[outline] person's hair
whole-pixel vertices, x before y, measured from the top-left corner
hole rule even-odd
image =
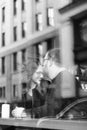
[[[56,48],[52,49],[47,52],[48,56],[48,59],[52,59],[55,63],[60,64],[61,64],[61,62],[60,49],[59,48]]]

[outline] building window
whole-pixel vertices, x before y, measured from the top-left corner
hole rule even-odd
[[[43,27],[42,22],[42,14],[40,13],[38,14],[36,14],[36,30],[41,31],[42,31]]]
[[[54,39],[52,38],[46,40],[47,44],[47,51],[50,50],[55,47],[54,43]]]
[[[5,46],[5,33],[2,33],[2,46]]]
[[[23,12],[25,9],[25,0],[22,0],[22,3],[21,8]]]
[[[2,89],[2,95],[4,99],[5,97],[5,86],[3,86]]]
[[[13,11],[15,16],[17,13],[17,0],[14,0],[13,7],[14,10]]]
[[[5,57],[2,57],[2,66],[1,69],[2,67],[1,71],[2,69],[2,74],[5,74]]]
[[[0,98],[5,98],[5,86],[1,87],[0,88]]]
[[[35,61],[37,65],[41,63],[42,63],[43,53],[43,47],[42,43],[38,43],[34,45],[35,49],[35,56],[36,60]]]
[[[24,38],[26,35],[26,22],[22,22],[22,37]]]
[[[23,64],[26,60],[26,50],[24,48],[22,51],[22,62]]]
[[[17,27],[16,25],[13,29],[13,31],[14,41],[17,41]]]
[[[5,22],[5,7],[3,7],[2,10],[2,22]]]
[[[13,97],[17,97],[18,96],[17,93],[17,85],[14,84],[13,87]]]
[[[54,26],[54,9],[51,7],[47,9],[47,25],[50,26]]]
[[[17,53],[14,53],[13,56],[13,70],[16,71],[17,69]]]
[[[26,91],[27,85],[26,83],[22,83],[22,101],[26,101],[27,99],[27,95]]]

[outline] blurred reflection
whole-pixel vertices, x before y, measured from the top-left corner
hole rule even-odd
[[[38,83],[37,84],[35,88],[33,90],[33,111],[35,115],[36,118],[40,117],[49,116],[56,116],[62,108],[63,104],[62,90],[61,89],[62,87],[65,88],[64,94],[65,94],[67,99],[78,97],[78,93],[77,89],[81,87],[80,86],[79,79],[78,81],[75,77],[68,69],[61,65],[60,52],[60,50],[56,48],[57,49],[53,49],[46,53],[42,66],[39,66],[34,75],[33,76],[34,82]],[[38,77],[40,78],[35,78]],[[75,87],[74,85],[75,83]]]

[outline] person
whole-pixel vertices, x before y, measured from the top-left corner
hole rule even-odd
[[[47,109],[48,109],[47,116],[57,116],[55,115],[59,113],[58,112],[62,109],[63,105],[63,100],[64,98],[68,99],[72,99],[74,96],[74,98],[76,97],[77,99],[78,95],[78,88],[80,87],[80,83],[78,81],[75,77],[75,75],[71,73],[68,69],[61,64],[61,62],[60,49],[56,48],[54,48],[47,52],[44,58],[44,61],[42,67],[43,65],[43,73],[46,73],[51,81],[52,81],[50,85],[49,86],[48,92],[47,95],[47,100],[46,98],[48,106]]]
[[[39,66],[38,67],[34,74],[33,73],[32,79],[33,83],[37,84],[35,85],[31,85],[31,89],[29,90],[33,90],[33,97],[35,102],[34,102],[35,104],[32,104],[37,107],[41,107],[40,111],[42,111],[40,117],[48,116],[55,117],[63,107],[64,103],[63,104],[63,99],[71,99],[69,100],[70,102],[73,97],[78,97],[78,91],[77,91],[80,86],[80,84],[77,79],[76,81],[75,75],[71,73],[68,69],[61,64],[61,61],[60,50],[57,48],[53,49],[51,49],[51,50],[47,52],[44,58],[43,64]],[[47,80],[51,81],[50,82],[49,84]],[[41,103],[43,99],[43,104],[41,104]],[[44,77],[46,79],[43,81]],[[44,83],[47,82],[47,85]],[[38,113],[37,116],[35,117],[38,117]],[[37,102],[38,99],[38,104]],[[37,110],[36,108],[35,110]],[[42,87],[43,86],[45,87]]]

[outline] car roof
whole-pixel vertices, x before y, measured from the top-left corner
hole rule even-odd
[[[66,107],[59,113],[55,116],[57,117],[60,117],[61,116],[67,111],[77,104],[83,102],[87,101],[87,98],[82,98],[78,99],[70,104]]]

